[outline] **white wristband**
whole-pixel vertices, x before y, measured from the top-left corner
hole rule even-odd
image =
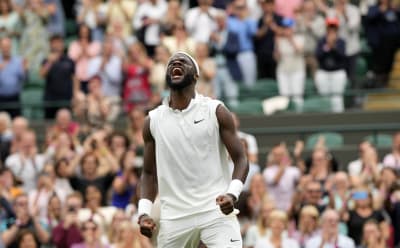
[[[242,181],[238,179],[233,179],[235,180],[232,180],[227,191],[227,194],[233,194],[231,195],[235,196],[236,200],[238,200],[239,196],[242,191],[244,185],[243,185]]]
[[[140,199],[138,203],[138,216],[144,215],[145,214],[150,215],[152,210],[153,202],[147,199]]]

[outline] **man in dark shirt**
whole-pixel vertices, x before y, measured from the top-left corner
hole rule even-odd
[[[46,106],[45,117],[48,119],[53,119],[58,109],[64,107],[68,107],[72,97],[73,87],[73,78],[75,71],[75,65],[73,61],[64,54],[64,42],[62,37],[58,35],[55,35],[50,38],[50,43],[51,51],[47,59],[45,59],[40,70],[41,76],[45,78],[46,83],[45,86],[44,99]]]
[[[345,48],[346,46],[345,41],[338,37],[339,20],[336,18],[326,18],[327,32],[326,36],[319,41],[317,48],[316,55],[318,60],[319,66],[315,76],[315,82],[319,93],[330,97],[331,101],[331,107],[334,112],[342,112],[344,109],[343,93],[347,82],[347,76],[345,68],[346,61]]]
[[[275,42],[275,35],[279,30],[279,26],[283,18],[275,13],[275,7],[274,0],[262,0],[263,15],[260,19],[258,23],[258,30],[255,36],[255,51],[257,55],[258,74],[258,78],[275,78],[276,64],[273,54]]]

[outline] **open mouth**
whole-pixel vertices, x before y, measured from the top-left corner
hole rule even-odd
[[[183,69],[179,67],[176,67],[172,69],[171,74],[172,75],[172,79],[177,79],[181,78],[184,74],[184,73]]]

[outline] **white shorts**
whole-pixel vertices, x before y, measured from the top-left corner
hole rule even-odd
[[[194,215],[174,220],[160,220],[160,229],[158,237],[158,248],[198,248],[200,240],[209,248],[242,248],[242,241],[239,223],[235,214],[225,215],[218,209]]]

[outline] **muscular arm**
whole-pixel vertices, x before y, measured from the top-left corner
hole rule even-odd
[[[150,119],[151,118],[147,117],[145,123],[143,131],[144,147],[144,163],[142,175],[141,177],[140,198],[149,200],[154,201],[157,193],[157,176],[155,156],[155,142],[151,134],[150,129]]]
[[[234,168],[232,176],[232,179],[239,179],[244,183],[246,179],[249,170],[248,161],[245,154],[243,147],[236,133],[236,131],[231,113],[223,106],[219,105],[217,108],[216,113],[220,129],[220,136],[228,151],[234,164]]]

